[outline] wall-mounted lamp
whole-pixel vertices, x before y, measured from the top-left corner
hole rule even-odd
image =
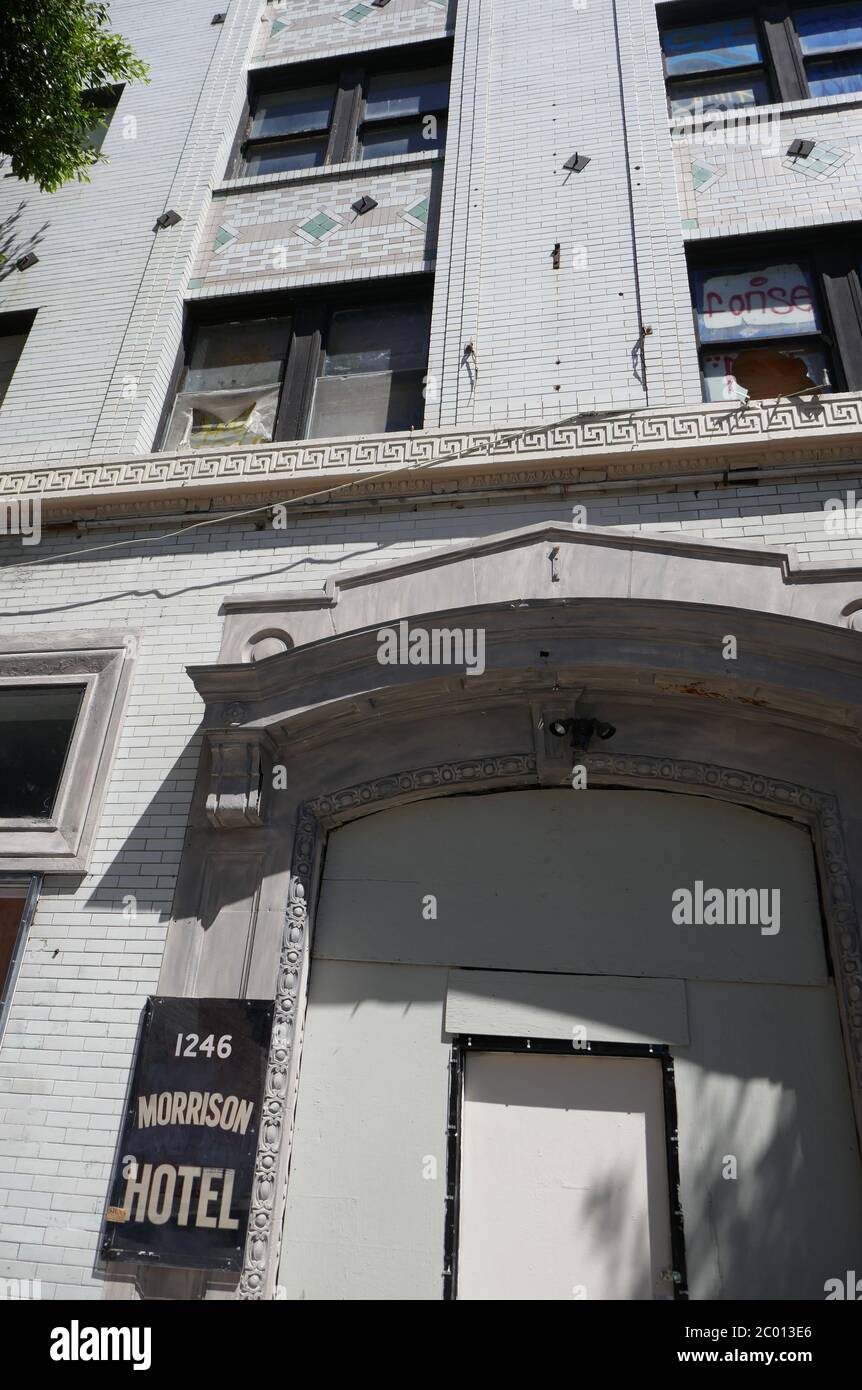
[[[790,144],[787,151],[788,156],[796,158],[807,159],[815,148],[815,142],[811,140],[796,138]]]
[[[17,270],[23,272],[39,262],[39,258],[35,253],[31,252],[19,258],[15,263]]]
[[[568,171],[581,173],[590,161],[591,157],[575,152],[565,163],[563,167]]]
[[[568,733],[571,737],[571,745],[574,751],[585,754],[594,735],[603,740],[608,740],[616,734],[616,727],[609,723],[592,718],[553,719],[548,726],[551,735],[563,739]]]
[[[157,217],[155,226],[156,228],[167,229],[177,225],[182,219],[181,215],[171,208]]]
[[[211,25],[220,25],[224,23],[226,19],[226,13],[220,12],[213,15],[211,21]]]
[[[367,195],[363,195],[351,204],[352,209],[360,216],[372,210],[378,206],[378,201]]]

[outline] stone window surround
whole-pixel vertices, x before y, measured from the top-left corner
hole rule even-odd
[[[24,687],[56,684],[84,686],[84,694],[71,739],[53,813],[49,819],[0,820],[0,871],[29,872],[85,872],[88,866],[109,775],[120,732],[123,711],[132,675],[137,638],[132,632],[99,629],[75,632],[3,634],[0,638],[0,687]]]

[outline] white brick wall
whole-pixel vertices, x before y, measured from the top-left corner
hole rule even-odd
[[[155,989],[198,754],[201,706],[184,667],[216,660],[221,634],[220,602],[248,580],[256,592],[292,584],[317,589],[330,573],[547,519],[569,520],[572,500],[502,500],[464,506],[437,504],[390,512],[345,511],[298,519],[293,529],[256,531],[252,525],[213,526],[166,542],[141,541],[106,558],[66,560],[30,571],[25,586],[5,580],[0,589],[0,627],[4,632],[101,625],[139,630],[143,635],[128,709],[90,873],[82,883],[50,875],[38,907],[0,1056],[0,1276],[41,1277],[44,1297],[99,1297],[101,1286],[91,1272],[140,1009],[146,995]],[[606,494],[585,499],[589,524],[775,544],[794,542],[804,559],[826,554],[822,512],[824,498],[862,490],[862,476],[854,481],[823,480],[745,488]],[[47,535],[39,555],[74,551],[93,542],[64,533]],[[862,558],[862,540],[832,550]],[[129,894],[137,900],[134,919],[123,912]]]
[[[92,1265],[140,1008],[156,984],[197,760],[201,705],[183,668],[216,660],[221,634],[220,602],[248,581],[256,592],[292,583],[317,589],[332,572],[547,519],[569,520],[574,501],[584,502],[589,524],[796,546],[802,558],[862,559],[862,541],[830,542],[823,527],[823,500],[862,489],[862,467],[856,481],[824,477],[745,488],[676,489],[655,484],[613,493],[348,509],[302,516],[286,531],[218,525],[163,542],[142,526],[126,549],[18,571],[0,569],[0,623],[3,631],[120,627],[143,632],[131,694],[90,873],[84,881],[50,875],[38,907],[0,1056],[0,1275],[41,1278],[45,1296],[100,1296]],[[461,0],[457,21],[449,143],[445,163],[430,370],[443,386],[433,424],[499,426],[564,417],[574,411],[698,401],[700,394],[680,219],[662,83],[654,6],[646,0],[576,7],[553,0]],[[38,307],[37,321],[0,417],[0,461],[101,458],[150,448],[179,341],[183,298],[257,287],[265,241],[244,241],[244,266],[222,279],[210,254],[214,222],[232,207],[276,241],[310,189],[328,197],[332,173],[209,199],[223,173],[244,97],[244,68],[253,54],[267,63],[396,40],[442,33],[453,18],[430,0],[397,0],[351,29],[338,18],[353,0],[295,0],[283,12],[290,25],[270,39],[259,0],[232,0],[225,26],[210,27],[214,0],[113,0],[113,22],[154,66],[152,86],[127,91],[104,148],[114,159],[86,185],[47,198],[0,180],[0,219],[26,198],[20,224],[25,234],[46,225],[37,268],[0,280],[0,312]],[[805,219],[816,201],[844,189],[834,216],[857,215],[858,175],[850,164],[827,186],[762,171],[743,161],[697,199],[697,215],[711,235],[758,226],[763,188],[782,190],[771,217]],[[335,238],[288,267],[279,284],[323,283],[379,269],[379,260]],[[857,112],[849,108],[805,116],[838,143],[861,138]],[[48,532],[38,558],[124,535]],[[167,205],[184,213],[178,229],[153,238],[153,218]],[[592,157],[586,173],[565,178],[561,164],[575,149]],[[461,360],[465,341],[475,341],[479,375],[471,386]],[[635,352],[642,325],[648,326],[645,382]],[[409,176],[402,168],[386,174],[390,200]],[[124,116],[138,119],[138,140],[123,141]],[[561,269],[550,268],[554,243],[561,245]],[[22,555],[4,541],[0,558]],[[350,174],[336,196],[355,191]]]

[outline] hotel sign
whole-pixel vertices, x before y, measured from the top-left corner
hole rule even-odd
[[[132,1084],[105,1217],[102,1253],[109,1260],[198,1269],[238,1270],[242,1267],[274,1005],[269,1000],[149,998],[136,1055]]]

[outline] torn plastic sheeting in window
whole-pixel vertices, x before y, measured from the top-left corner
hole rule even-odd
[[[176,451],[209,447],[248,446],[268,442],[272,439],[280,390],[279,384],[271,387],[199,393],[186,392],[178,395],[165,448]]]

